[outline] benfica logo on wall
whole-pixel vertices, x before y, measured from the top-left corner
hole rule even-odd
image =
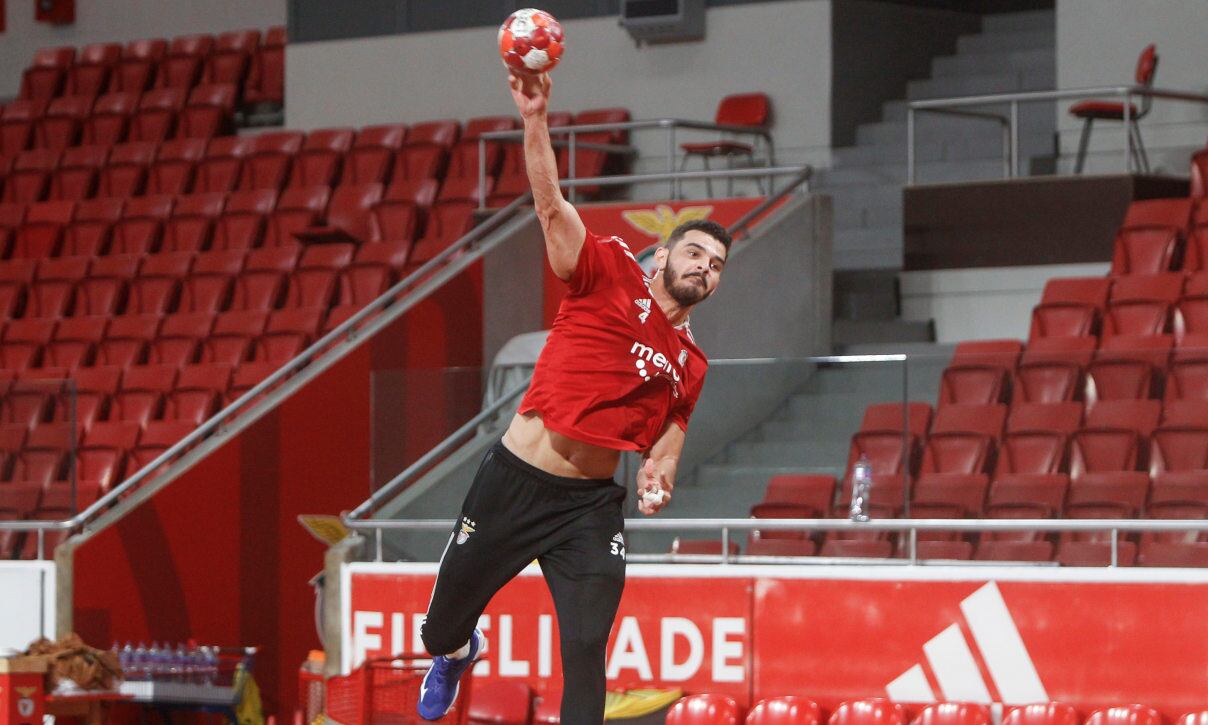
[[[664,242],[675,228],[684,222],[708,219],[713,210],[713,206],[686,206],[676,210],[665,204],[658,204],[652,209],[638,209],[621,211],[621,216],[630,226],[644,234],[657,238],[658,243]]]

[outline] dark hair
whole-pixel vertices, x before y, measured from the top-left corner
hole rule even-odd
[[[705,219],[687,221],[681,224],[674,229],[669,236],[666,243],[668,250],[673,249],[675,245],[688,231],[700,231],[712,237],[722,244],[728,253],[732,242],[732,238],[723,226],[716,222]]]

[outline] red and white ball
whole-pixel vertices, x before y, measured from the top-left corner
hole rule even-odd
[[[499,51],[506,66],[514,72],[528,74],[539,74],[550,70],[556,66],[564,52],[565,42],[562,26],[552,15],[539,9],[527,8],[513,12],[500,27],[498,35]]]

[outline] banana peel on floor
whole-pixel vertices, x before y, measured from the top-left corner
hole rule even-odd
[[[620,720],[645,716],[659,711],[668,707],[682,697],[683,693],[682,689],[636,689],[625,691],[611,691],[606,694],[605,720]]]

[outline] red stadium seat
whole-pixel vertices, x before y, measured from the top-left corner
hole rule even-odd
[[[1194,209],[1188,232],[1184,253],[1182,269],[1186,272],[1192,273],[1205,271],[1208,266],[1208,207],[1200,202]],[[1201,152],[1192,158],[1198,159],[1202,162],[1208,162],[1208,154]],[[1199,167],[1193,167],[1193,171]]]
[[[729,696],[709,694],[700,694],[686,697],[676,702],[667,712],[665,721],[667,725],[738,725],[742,722],[738,704]]]
[[[189,90],[199,82],[204,61],[213,49],[213,37],[208,35],[190,35],[173,38],[168,48],[167,54],[160,64],[155,83],[156,88],[172,88]]]
[[[287,189],[280,197],[275,210],[268,220],[263,243],[264,247],[296,247],[299,243],[294,235],[302,230],[319,225],[328,206],[331,192],[328,187],[321,187],[296,188]]]
[[[55,256],[59,251],[65,227],[70,223],[75,210],[75,203],[68,201],[48,201],[30,205],[26,213],[25,222],[14,233],[11,255],[12,259],[44,259]]]
[[[64,317],[70,309],[76,284],[87,275],[90,260],[86,257],[64,257],[52,259],[43,259],[39,262],[34,281],[29,290],[26,311],[28,317],[44,318],[48,319]]]
[[[444,148],[439,146],[426,145],[414,146],[408,145],[400,149],[395,156],[390,177],[393,182],[404,179],[411,180],[416,180],[428,178],[437,178],[442,176],[446,162],[446,152]]]
[[[107,164],[100,172],[97,197],[123,198],[142,194],[146,182],[147,170],[155,156],[156,149],[155,144],[148,142],[135,142],[115,145],[111,150]]]
[[[1137,557],[1137,565],[1151,567],[1208,567],[1208,542],[1179,543],[1156,541],[1148,541],[1141,544]]]
[[[991,721],[989,709],[983,705],[964,703],[938,703],[925,706],[913,720],[911,725],[990,725]]]
[[[1149,494],[1150,480],[1145,473],[1134,471],[1106,471],[1087,473],[1074,480],[1068,492],[1065,515],[1070,518],[1133,518],[1139,514]],[[1110,540],[1109,532],[1089,532],[1063,536],[1063,538],[1078,540],[1103,541]]]
[[[170,215],[174,202],[173,197],[165,195],[132,198],[125,203],[122,219],[114,225],[109,254],[145,254],[155,251],[160,243],[163,225]]]
[[[770,119],[770,100],[765,93],[746,93],[726,96],[720,102],[716,112],[714,122],[720,125],[749,127],[755,129],[766,128]],[[712,141],[687,143],[681,144],[681,149],[684,153],[681,171],[692,156],[700,156],[708,170],[710,157],[724,157],[728,160],[735,156],[745,156],[750,164],[754,164],[754,137],[746,136],[739,139],[728,138]],[[706,180],[708,195],[712,197],[711,181]],[[732,194],[732,183],[728,181],[728,195]]]
[[[201,83],[217,83],[230,84],[237,88],[241,88],[246,80],[252,56],[260,45],[260,31],[252,29],[226,32],[217,36],[213,50],[205,61],[201,79]]]
[[[409,262],[411,268],[417,267],[431,260],[473,229],[475,204],[466,202],[445,202],[434,205],[429,212],[423,236],[417,240],[413,246]]]
[[[279,132],[264,134],[254,137],[239,188],[243,190],[260,189],[281,190],[289,177],[294,156],[299,152],[305,135],[300,132]]]
[[[763,699],[754,705],[745,720],[746,725],[819,725],[822,721],[821,711],[817,703],[803,697],[783,696]]]
[[[121,60],[110,77],[108,92],[123,92],[140,94],[149,88],[154,79],[156,68],[166,54],[167,42],[162,39],[135,40],[127,44],[123,51]]]
[[[130,283],[126,310],[127,314],[163,314],[175,307],[181,280],[187,273],[193,258],[190,253],[162,253],[146,257],[140,266],[139,273]]]
[[[1070,541],[1059,542],[1054,559],[1062,566],[1109,566],[1111,562],[1111,544],[1099,541]],[[1117,554],[1117,566],[1131,566],[1135,563],[1137,552],[1137,545],[1130,541],[1122,541],[1118,543]]]
[[[180,310],[188,312],[203,312],[212,313],[224,309],[229,297],[234,278],[243,270],[245,254],[242,250],[224,251],[219,250],[200,254],[195,259],[190,276],[184,281],[180,303]]]
[[[1045,337],[1061,337],[1091,335],[1097,331],[1099,315],[1107,305],[1110,282],[1109,278],[1059,278],[1049,280],[1046,284],[1040,304],[1033,311],[1029,340]]]
[[[1152,708],[1143,705],[1136,704],[1130,705],[1106,708],[1093,711],[1083,725],[1163,725],[1163,719],[1160,713]]]
[[[817,545],[813,540],[803,539],[760,538],[751,540],[747,547],[747,555],[754,556],[798,557],[813,556],[817,553]]]
[[[128,466],[136,471],[149,465],[169,448],[179,442],[194,430],[196,426],[191,423],[182,421],[157,420],[147,423],[137,445],[131,454]]]
[[[828,719],[828,725],[905,725],[906,721],[905,713],[901,705],[879,698],[873,698],[842,703]]]
[[[463,140],[454,146],[449,153],[447,160],[447,166],[445,175],[447,179],[464,179],[477,180],[479,175],[479,142],[475,140]],[[485,143],[486,151],[484,159],[483,170],[486,178],[492,181],[497,177],[502,160],[503,151],[499,142]]]
[[[80,146],[66,149],[61,158],[57,169],[51,178],[48,196],[48,200],[64,200],[75,201],[91,198],[95,193],[99,171],[105,165],[110,148],[103,146]]]
[[[458,141],[461,131],[460,123],[452,119],[437,120],[421,122],[412,126],[409,131],[405,142],[405,146],[437,146],[447,151],[454,144]]]
[[[931,425],[932,409],[929,404],[920,402],[910,402],[904,406],[900,403],[884,403],[871,405],[866,408],[860,428],[861,431],[898,431],[907,430],[914,436],[924,436]]]
[[[254,311],[236,310],[218,314],[210,337],[203,342],[202,362],[221,363],[233,366],[238,366],[249,358],[253,340],[261,335],[264,331],[268,316],[268,311]]]
[[[246,137],[227,136],[214,138],[208,143],[205,157],[197,166],[193,192],[218,192],[227,193],[235,190],[243,170],[244,160],[251,148],[251,140]]]
[[[475,687],[468,707],[468,722],[497,725],[528,725],[531,721],[533,710],[533,694],[531,689],[526,683],[497,681],[482,684]]]
[[[364,127],[357,135],[356,139],[346,157],[340,184],[345,185],[350,184],[383,183],[387,180],[395,154],[401,147],[407,135],[407,127],[401,124]]]
[[[263,105],[280,108],[284,102],[284,47],[286,43],[286,30],[284,26],[275,26],[268,29],[264,38],[264,42],[258,51],[253,55],[244,94],[245,103],[253,107]]]
[[[974,559],[980,561],[1044,562],[1051,561],[1053,556],[1053,543],[1046,541],[983,540],[978,544]]]
[[[822,545],[819,555],[825,557],[862,558],[890,558],[893,553],[893,544],[887,540],[841,539],[828,538]]]
[[[76,52],[73,46],[37,49],[30,65],[23,73],[18,98],[22,100],[39,100],[50,99],[61,95],[67,72],[74,60]]]
[[[951,404],[978,403],[982,404],[1002,402],[1009,398],[1010,379],[1018,363],[1023,347],[1022,343],[1016,340],[963,341],[957,345],[952,361],[944,371],[941,379],[940,406]]]
[[[177,139],[160,145],[157,157],[149,170],[147,186],[147,194],[167,194],[176,195],[188,193],[193,186],[196,167],[204,157],[206,144],[204,139]]]
[[[1013,399],[1015,403],[1026,402],[1037,403],[1072,401],[1081,394],[1083,385],[1083,368],[1091,362],[1097,341],[1093,336],[1040,338],[1032,340],[1022,356],[1017,370],[1013,388]]]
[[[6,179],[3,201],[9,203],[30,204],[45,199],[49,186],[50,177],[57,166],[61,155],[58,151],[36,149],[20,153],[14,160],[12,168]]]
[[[113,395],[110,419],[134,422],[144,426],[151,420],[159,418],[162,407],[163,396],[172,391],[178,374],[176,366],[166,365],[144,365],[127,368],[123,375],[120,389]]]
[[[132,117],[127,136],[127,141],[146,141],[161,142],[171,137],[175,129],[178,117],[185,107],[186,95],[184,90],[177,88],[162,88],[146,92],[141,98],[138,108]]]
[[[988,477],[981,473],[964,474],[958,473],[924,473],[920,475],[913,488],[911,506],[911,513],[920,518],[953,518],[976,517],[981,515],[988,486]],[[941,535],[936,537],[929,535],[920,538],[955,538],[950,532],[937,532]]]
[[[333,186],[340,177],[345,155],[351,149],[355,131],[350,128],[330,128],[311,131],[294,159],[293,169],[288,182],[291,188],[299,188],[318,185],[325,186]]]
[[[373,221],[373,208],[381,199],[383,188],[381,184],[364,184],[356,186],[340,186],[333,192],[326,216],[326,227],[308,232],[326,235],[338,235],[341,240],[347,239],[359,242],[376,242],[381,240]]]
[[[214,317],[213,312],[183,312],[165,316],[161,324],[158,337],[151,343],[148,353],[149,364],[169,365],[178,367],[190,364],[196,360],[200,343],[209,333],[213,325]]]
[[[575,161],[575,178],[585,178],[617,173],[624,173],[628,171],[629,159],[624,155],[580,148],[576,148]],[[573,121],[574,125],[582,125],[626,122],[632,120],[628,110],[621,108],[587,109],[575,115]],[[629,143],[629,131],[605,131],[577,134],[576,139],[580,142],[624,145]],[[559,178],[570,178],[569,148],[561,148],[558,152]],[[598,187],[579,187],[578,192],[592,197],[600,192]]]
[[[213,250],[249,250],[259,245],[263,239],[268,217],[277,205],[277,192],[270,190],[234,192],[228,196],[225,210],[215,225],[212,246]]]
[[[1191,219],[1194,200],[1184,197],[1135,200],[1130,203],[1121,226],[1123,228],[1167,227],[1178,229],[1186,229]]]
[[[35,126],[35,146],[55,150],[61,150],[74,145],[78,142],[83,121],[90,115],[94,99],[90,96],[73,96],[52,99],[45,113]]]
[[[237,96],[237,87],[231,83],[202,85],[192,88],[185,106],[178,119],[176,134],[177,138],[211,138],[231,131],[233,126],[233,117]]]
[[[188,365],[182,368],[175,388],[167,397],[164,417],[168,420],[175,420],[199,425],[217,412],[230,381],[232,370],[230,366],[218,364]]]
[[[157,314],[131,314],[128,309],[127,314],[112,319],[104,341],[98,346],[96,360],[98,365],[126,368],[144,363],[147,345],[155,338],[160,324],[161,316]]]
[[[89,276],[79,282],[76,288],[75,306],[72,315],[113,315],[119,312],[124,306],[127,283],[134,276],[139,258],[127,255],[117,255],[93,259]]]
[[[226,403],[229,404],[248,392],[263,381],[279,367],[276,363],[254,362],[249,362],[241,365],[235,370],[230,387],[227,394]]]
[[[102,94],[109,84],[110,75],[120,60],[123,47],[118,43],[95,43],[83,47],[68,72],[64,92],[65,96],[85,96],[94,98]]]
[[[262,248],[249,253],[243,273],[235,281],[230,307],[231,310],[267,311],[277,307],[284,293],[287,279],[296,261],[296,254],[292,248]]]
[[[1096,358],[1087,369],[1085,398],[1089,407],[1101,400],[1140,399],[1160,396],[1162,377],[1173,347],[1173,339],[1168,335],[1151,335],[1147,336],[1118,336],[1105,339]]]
[[[0,116],[0,156],[12,156],[29,148],[32,142],[35,124],[45,111],[48,104],[47,100],[17,100],[9,103],[3,107],[3,116]]]
[[[89,315],[62,320],[56,328],[53,340],[44,350],[44,360],[50,367],[64,369],[74,373],[78,368],[92,363],[96,347],[103,339],[108,320],[105,315]]]
[[[1177,302],[1174,317],[1174,330],[1177,336],[1182,337],[1188,334],[1201,334],[1208,333],[1208,274],[1201,273],[1191,275],[1187,280],[1182,295]]]
[[[131,119],[137,108],[139,98],[135,93],[118,93],[104,95],[97,99],[92,109],[91,115],[84,121],[81,131],[81,144],[113,145],[125,140]]]
[[[1142,95],[1140,108],[1130,101],[1125,107],[1125,100],[1086,99],[1073,104],[1068,108],[1068,112],[1075,117],[1084,120],[1074,172],[1081,175],[1083,169],[1091,130],[1095,120],[1126,121],[1127,142],[1138,173],[1149,173],[1149,166],[1141,137],[1138,121],[1147,115],[1152,105],[1152,96]],[[1150,44],[1142,50],[1138,58],[1134,76],[1137,85],[1145,87],[1152,86],[1158,62],[1155,44]],[[1131,167],[1128,172],[1134,172]]]
[[[101,492],[105,492],[118,482],[126,471],[124,464],[127,455],[135,446],[142,427],[138,423],[125,421],[110,421],[95,424],[87,432],[79,452],[79,479],[96,484]]]
[[[165,222],[161,247],[163,252],[198,252],[208,247],[213,231],[215,221],[222,212],[225,202],[225,196],[220,193],[203,193],[178,197],[172,211],[170,218]]]
[[[831,508],[836,484],[834,476],[807,474],[781,474],[769,478],[761,504],[787,504],[807,507],[814,512],[810,517],[824,517]]]
[[[1111,275],[1144,275],[1162,273],[1173,269],[1181,251],[1183,238],[1180,229],[1171,227],[1139,227],[1135,228],[1123,228],[1116,234],[1111,271]]]
[[[326,307],[309,307],[279,310],[271,312],[264,333],[254,344],[252,360],[283,363],[297,356],[314,340],[322,322]]]
[[[353,264],[340,273],[340,284],[339,301],[341,305],[363,306],[382,294],[398,280],[398,271],[405,265],[410,249],[410,242],[384,242],[376,244],[362,245],[358,250]]]
[[[1183,275],[1176,273],[1148,275],[1133,275],[1119,278],[1113,286],[1109,303],[1103,322],[1103,338],[1119,335],[1155,335],[1165,333],[1169,329],[1171,309],[1182,293],[1183,285]]]

